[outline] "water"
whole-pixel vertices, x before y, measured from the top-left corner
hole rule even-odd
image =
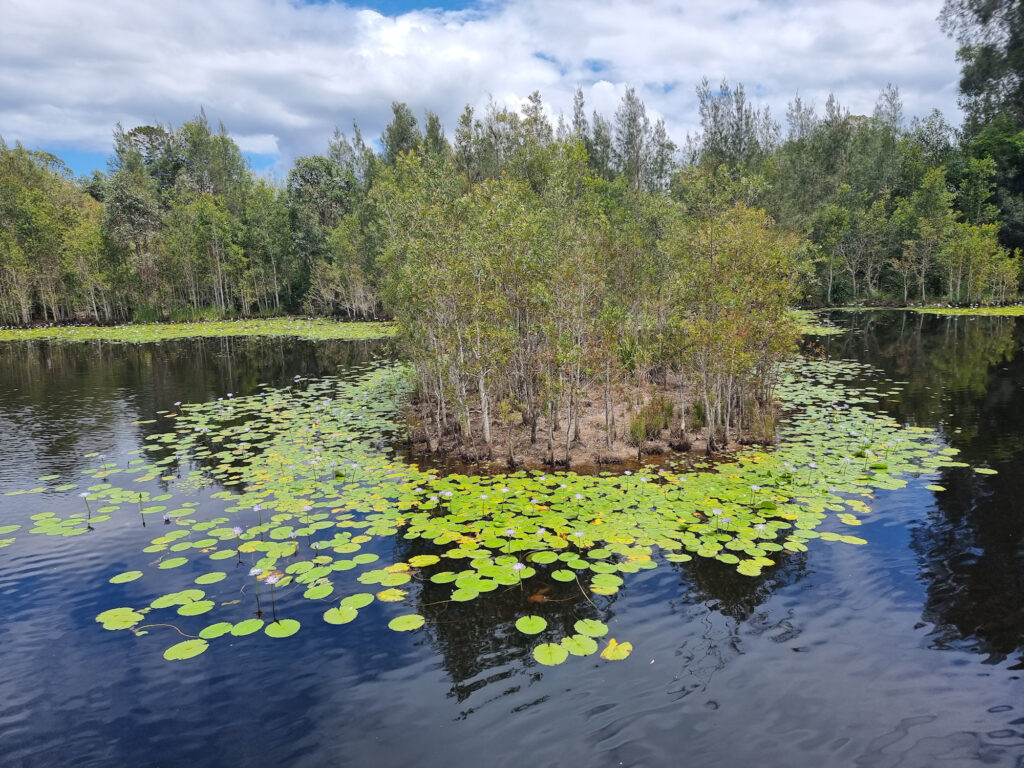
[[[900,421],[936,427],[970,464],[987,463],[1000,471],[991,477],[956,468],[877,495],[858,533],[870,542],[860,547],[816,542],[760,579],[746,578],[715,562],[669,564],[631,576],[602,612],[614,635],[636,647],[625,663],[578,658],[555,668],[539,667],[531,657],[532,641],[511,626],[533,594],[551,623],[568,627],[589,609],[578,592],[556,584],[546,594],[510,592],[464,604],[441,603],[448,590],[426,583],[416,609],[429,619],[423,631],[396,634],[372,613],[340,628],[322,622],[323,606],[296,599],[287,608],[304,626],[292,639],[227,638],[189,662],[169,663],[160,658],[176,631],[153,627],[148,638],[102,630],[93,617],[123,602],[106,580],[127,568],[147,569],[146,579],[116,588],[142,605],[161,589],[180,589],[179,577],[150,569],[141,548],[158,532],[126,514],[83,536],[63,539],[18,533],[14,545],[0,550],[0,766],[204,766],[282,764],[293,766],[847,766],[1024,765],[1024,367],[1024,325],[1011,319],[837,313],[831,319],[852,331],[818,341],[828,354],[871,362],[887,378],[908,383],[883,406]],[[383,353],[379,345],[230,339],[135,345],[0,344],[0,493],[31,486],[39,475],[75,475],[95,450],[120,458],[161,427],[157,414],[179,400],[197,402],[357,365]],[[75,494],[49,493],[0,498],[0,525],[23,521],[38,511],[81,512]],[[382,556],[408,558],[417,544],[399,539],[376,544]]]

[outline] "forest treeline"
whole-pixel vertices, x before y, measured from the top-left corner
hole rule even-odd
[[[962,130],[950,126],[938,112],[906,122],[897,88],[884,89],[871,116],[854,115],[830,96],[820,111],[795,97],[782,124],[748,99],[742,86],[713,88],[705,81],[697,87],[701,130],[676,146],[630,88],[613,116],[589,113],[579,90],[569,116],[552,123],[538,93],[519,112],[491,105],[480,115],[467,106],[448,138],[437,116],[429,111],[421,122],[405,104],[397,103],[375,151],[355,127],[350,137],[338,131],[323,154],[298,158],[282,184],[255,175],[224,127],[213,128],[203,113],[177,128],[161,126],[116,127],[109,172],[74,180],[58,157],[0,143],[0,324],[91,318],[100,321],[305,312],[362,317],[381,316],[389,233],[382,185],[406,154],[444,165],[457,177],[462,192],[504,177],[541,189],[551,149],[583,151],[587,177],[621,240],[636,226],[635,211],[644,210],[647,251],[658,247],[658,232],[669,226],[661,214],[684,200],[694,177],[722,172],[744,187],[743,202],[770,215],[776,229],[793,234],[806,243],[799,298],[809,303],[942,300],[958,304],[1015,301],[1020,262],[1014,250],[1024,244],[1024,134],[1019,115],[992,107],[990,98],[970,114]]]

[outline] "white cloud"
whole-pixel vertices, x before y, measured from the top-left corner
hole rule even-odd
[[[299,154],[322,151],[335,126],[347,129],[356,118],[368,138],[376,138],[389,118],[391,100],[407,101],[419,115],[428,107],[438,112],[450,132],[465,103],[482,108],[490,95],[501,103],[518,104],[536,88],[555,112],[571,110],[572,91],[581,83],[589,104],[610,116],[627,83],[634,85],[653,113],[664,116],[677,141],[697,125],[694,85],[703,77],[741,82],[779,118],[795,92],[821,109],[830,90],[855,113],[870,113],[878,91],[889,82],[900,85],[907,115],[923,115],[936,106],[957,123],[955,46],[937,27],[938,0],[788,0],[651,0],[509,0],[462,12],[416,11],[393,18],[339,4],[296,5],[282,0],[177,0],[171,3],[140,3],[136,0],[83,3],[78,0],[4,0],[0,33],[0,136],[36,147],[68,146],[84,150],[109,150],[112,124],[182,123],[203,107],[213,121],[223,121],[246,151],[280,155],[284,164]]]
[[[266,134],[244,135],[232,134],[232,138],[242,151],[258,154],[271,155],[275,155],[279,154],[279,142],[278,137],[272,134]]]

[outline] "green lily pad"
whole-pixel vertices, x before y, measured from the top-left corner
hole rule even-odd
[[[602,637],[608,633],[608,627],[603,623],[599,621],[591,619],[584,619],[576,622],[574,626],[577,633],[594,638]]]
[[[187,563],[188,559],[184,557],[175,557],[161,562],[158,566],[161,569],[171,569],[179,567]]]
[[[118,630],[127,629],[135,625],[143,619],[143,615],[131,608],[123,607],[108,610],[103,612],[96,616],[96,621],[101,623],[104,629],[113,630]]]
[[[343,606],[348,606],[358,610],[370,604],[374,601],[374,595],[370,593],[357,593],[344,598],[339,602]]]
[[[300,622],[292,619],[282,619],[268,624],[264,630],[266,635],[273,638],[285,638],[294,635],[301,627]]]
[[[228,622],[219,622],[207,626],[199,632],[199,637],[208,640],[216,639],[230,632],[234,625]]]
[[[143,573],[142,571],[134,570],[121,573],[109,579],[109,583],[116,584],[128,583],[136,580],[142,577]]]
[[[552,643],[547,643],[537,646],[533,651],[533,657],[541,664],[551,666],[557,665],[563,663],[568,657],[569,651],[560,644]]]
[[[538,634],[546,629],[547,625],[547,621],[542,617],[534,615],[528,615],[518,619],[515,624],[516,628],[522,633],[530,635]]]
[[[585,656],[590,655],[596,652],[598,647],[596,640],[585,635],[579,634],[564,638],[560,643],[570,654],[578,656]]]
[[[195,657],[205,652],[210,647],[206,639],[192,639],[180,642],[166,649],[163,655],[166,660],[184,660]]]
[[[242,621],[235,624],[231,630],[231,634],[238,637],[250,635],[260,630],[264,625],[264,620],[256,618],[251,618]]]
[[[418,614],[407,614],[394,618],[389,622],[388,627],[395,631],[408,631],[417,629],[423,626],[425,622],[424,617]]]
[[[209,611],[215,607],[215,602],[208,600],[202,600],[184,604],[178,608],[177,613],[183,616],[193,616],[200,615]]]
[[[349,605],[342,605],[328,610],[323,614],[324,620],[328,623],[338,625],[349,623],[355,619],[358,615],[358,609]]]
[[[220,582],[226,578],[227,574],[224,572],[211,572],[200,576],[195,579],[195,583],[202,585],[208,585]]]

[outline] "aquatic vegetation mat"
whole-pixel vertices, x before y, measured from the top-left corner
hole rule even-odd
[[[55,341],[102,341],[126,343],[142,343],[184,338],[239,336],[287,336],[313,340],[364,340],[390,337],[394,332],[393,324],[382,322],[339,322],[331,320],[294,317],[184,323],[133,324],[116,326],[49,326],[34,328],[0,329],[0,341],[14,341],[32,339],[43,339]]]
[[[949,316],[1024,316],[1024,304],[1001,306],[950,307],[940,306],[901,307],[873,306],[852,306],[829,308],[836,311],[857,312],[880,311],[903,311],[927,314]]]
[[[821,336],[843,334],[847,329],[831,324],[814,312],[810,310],[792,310],[791,312],[797,324],[798,332],[802,335],[816,335]]]
[[[319,631],[343,631],[352,621],[383,621],[395,633],[430,631],[431,605],[474,601],[499,599],[504,592],[542,585],[583,596],[588,607],[568,634],[540,603],[508,628],[533,642],[532,658],[540,665],[561,665],[572,657],[596,655],[613,662],[630,656],[632,644],[610,636],[605,603],[639,571],[704,557],[752,578],[819,540],[855,545],[867,543],[855,533],[874,490],[901,488],[905,476],[961,465],[929,429],[899,425],[871,407],[884,392],[851,383],[871,370],[852,362],[798,360],[786,366],[777,392],[788,413],[777,450],[743,450],[728,460],[601,475],[525,472],[494,476],[440,475],[391,457],[386,437],[398,431],[412,381],[408,367],[395,363],[364,367],[351,377],[304,380],[249,396],[181,406],[161,415],[167,429],[149,435],[144,449],[124,464],[95,454],[83,480],[64,482],[53,474],[10,496],[54,491],[81,496],[81,511],[67,518],[44,512],[33,515],[27,532],[14,525],[0,526],[0,535],[101,536],[110,520],[147,526],[149,565],[110,575],[109,603],[95,618],[104,629],[161,637],[164,659],[181,662],[209,652],[226,652],[241,639],[258,634],[280,642],[312,625],[294,618],[301,600],[319,604]],[[148,576],[175,587],[162,594],[147,591]],[[160,480],[163,494],[134,489],[135,484]]]

